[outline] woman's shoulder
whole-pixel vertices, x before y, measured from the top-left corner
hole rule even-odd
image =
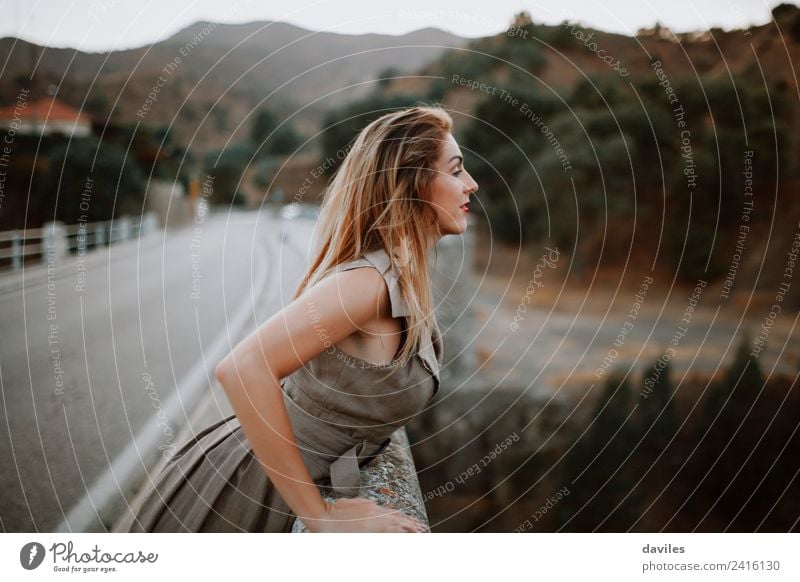
[[[335,269],[321,282],[321,287],[317,292],[320,297],[326,297],[334,303],[343,305],[352,304],[362,304],[373,318],[377,308],[379,312],[389,311],[387,306],[389,301],[384,284],[385,277],[374,269]],[[323,283],[328,279],[327,286]]]
[[[345,271],[362,267],[373,266],[383,275],[392,270],[391,261],[387,252],[382,248],[378,248],[362,254],[360,257],[343,262],[334,267],[334,272]]]
[[[374,267],[382,277],[388,289],[392,317],[408,317],[411,313],[408,304],[403,296],[398,277],[391,259],[387,251],[381,247],[364,253],[361,257],[339,264],[334,268],[334,272],[346,271],[362,267]]]

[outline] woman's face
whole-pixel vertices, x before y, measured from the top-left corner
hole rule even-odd
[[[449,234],[460,234],[466,231],[467,225],[467,214],[469,210],[469,204],[465,207],[465,203],[471,202],[470,195],[477,190],[478,185],[464,168],[462,154],[455,139],[451,133],[447,133],[440,156],[434,166],[436,174],[431,187],[432,201],[437,217],[441,236]]]

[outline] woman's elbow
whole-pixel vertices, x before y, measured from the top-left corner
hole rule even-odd
[[[231,371],[232,363],[229,356],[219,361],[215,368],[215,376],[218,382],[224,387],[226,382],[230,375]]]
[[[231,387],[237,386],[243,382],[246,378],[263,377],[270,372],[270,368],[266,363],[263,358],[249,351],[241,350],[234,350],[221,360],[215,367],[215,375],[217,380],[226,390]]]

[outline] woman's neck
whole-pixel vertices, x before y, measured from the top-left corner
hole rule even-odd
[[[431,251],[438,242],[441,237],[440,232],[433,232],[428,235],[426,243],[426,251]]]

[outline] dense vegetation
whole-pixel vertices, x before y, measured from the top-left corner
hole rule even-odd
[[[561,49],[577,42],[568,26],[537,26],[523,12],[506,34],[477,40],[464,49],[454,49],[421,73],[437,77],[416,94],[393,95],[391,82],[382,81],[373,96],[331,114],[324,125],[323,158],[344,147],[366,122],[388,110],[416,103],[457,103],[466,92],[474,104],[466,115],[457,115],[457,137],[467,156],[466,165],[480,185],[478,212],[483,212],[496,238],[510,243],[533,244],[550,241],[570,250],[580,241],[585,261],[594,261],[601,249],[591,241],[604,240],[606,261],[620,260],[636,238],[639,246],[656,247],[685,281],[723,274],[744,212],[746,185],[755,193],[775,192],[777,185],[795,176],[798,144],[794,138],[795,110],[792,93],[784,81],[767,82],[755,61],[740,74],[698,73],[692,61],[662,71],[659,54],[650,54],[648,68],[625,77],[611,67],[583,71],[574,84],[546,84],[539,76],[548,61],[568,66],[558,58]],[[751,223],[770,220],[775,205],[764,196],[749,218]],[[776,7],[777,16],[800,24],[800,13],[795,7]],[[453,79],[469,79],[488,84],[485,91],[462,87]],[[620,42],[606,35],[604,43]]]

